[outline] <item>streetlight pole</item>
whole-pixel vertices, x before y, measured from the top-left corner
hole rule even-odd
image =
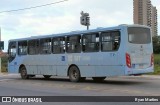
[[[89,25],[87,25],[87,30],[89,30]]]

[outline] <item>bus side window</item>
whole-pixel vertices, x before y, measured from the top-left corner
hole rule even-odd
[[[34,55],[39,54],[39,40],[29,40],[28,43],[28,54],[30,55]]]
[[[91,34],[83,35],[83,41],[82,48],[84,52],[98,52],[99,50],[99,34],[98,33],[95,33]]]
[[[18,43],[18,55],[27,55],[27,41],[21,41],[19,42]]]
[[[118,31],[113,32],[111,33],[113,37],[113,49],[111,50],[115,50],[115,51],[119,49],[120,43],[120,32]]]
[[[103,32],[101,35],[101,50],[104,51],[117,51],[119,49],[120,41],[120,32],[118,31],[115,31],[111,32]]]
[[[41,39],[40,42],[40,53],[43,54],[51,54],[51,38],[46,38],[48,39]]]
[[[81,51],[81,36],[79,35],[75,36],[68,36],[67,39],[67,52],[70,53],[80,53]]]
[[[65,53],[66,48],[65,45],[65,37],[59,37],[57,38],[53,38],[52,41],[52,52],[55,54],[61,53]]]

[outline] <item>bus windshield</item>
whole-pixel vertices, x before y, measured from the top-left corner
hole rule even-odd
[[[151,43],[151,39],[150,30],[149,28],[133,27],[129,27],[128,29],[128,33],[129,37],[128,39],[130,43],[139,44],[146,44]]]

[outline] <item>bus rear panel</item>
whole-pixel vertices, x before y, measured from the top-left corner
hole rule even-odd
[[[153,52],[151,36],[150,32],[151,33],[149,28],[143,27],[129,27],[128,30],[128,41],[126,55],[126,60],[127,70],[126,74],[141,74],[146,73],[153,72],[153,62],[154,64],[153,57]]]

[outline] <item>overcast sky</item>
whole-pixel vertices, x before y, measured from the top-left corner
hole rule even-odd
[[[99,27],[106,27],[115,26],[121,24],[133,24],[133,0],[69,0],[62,3],[57,4],[44,7],[27,10],[14,12],[4,13],[0,13],[0,25],[2,33],[2,40],[5,41],[5,50],[6,52],[8,40],[11,39],[27,37],[29,36],[44,35],[56,33],[60,33],[78,30],[84,30],[87,28],[85,27],[80,25],[80,12],[82,11],[87,12],[90,14],[91,20],[91,24],[90,29],[93,29]],[[18,9],[24,8],[41,5],[56,2],[61,0],[1,0],[0,7],[0,12],[2,11]],[[158,23],[159,21],[158,28],[159,26],[158,31],[159,35],[160,35],[160,2],[159,0],[151,0],[153,5],[157,7],[158,11]]]

